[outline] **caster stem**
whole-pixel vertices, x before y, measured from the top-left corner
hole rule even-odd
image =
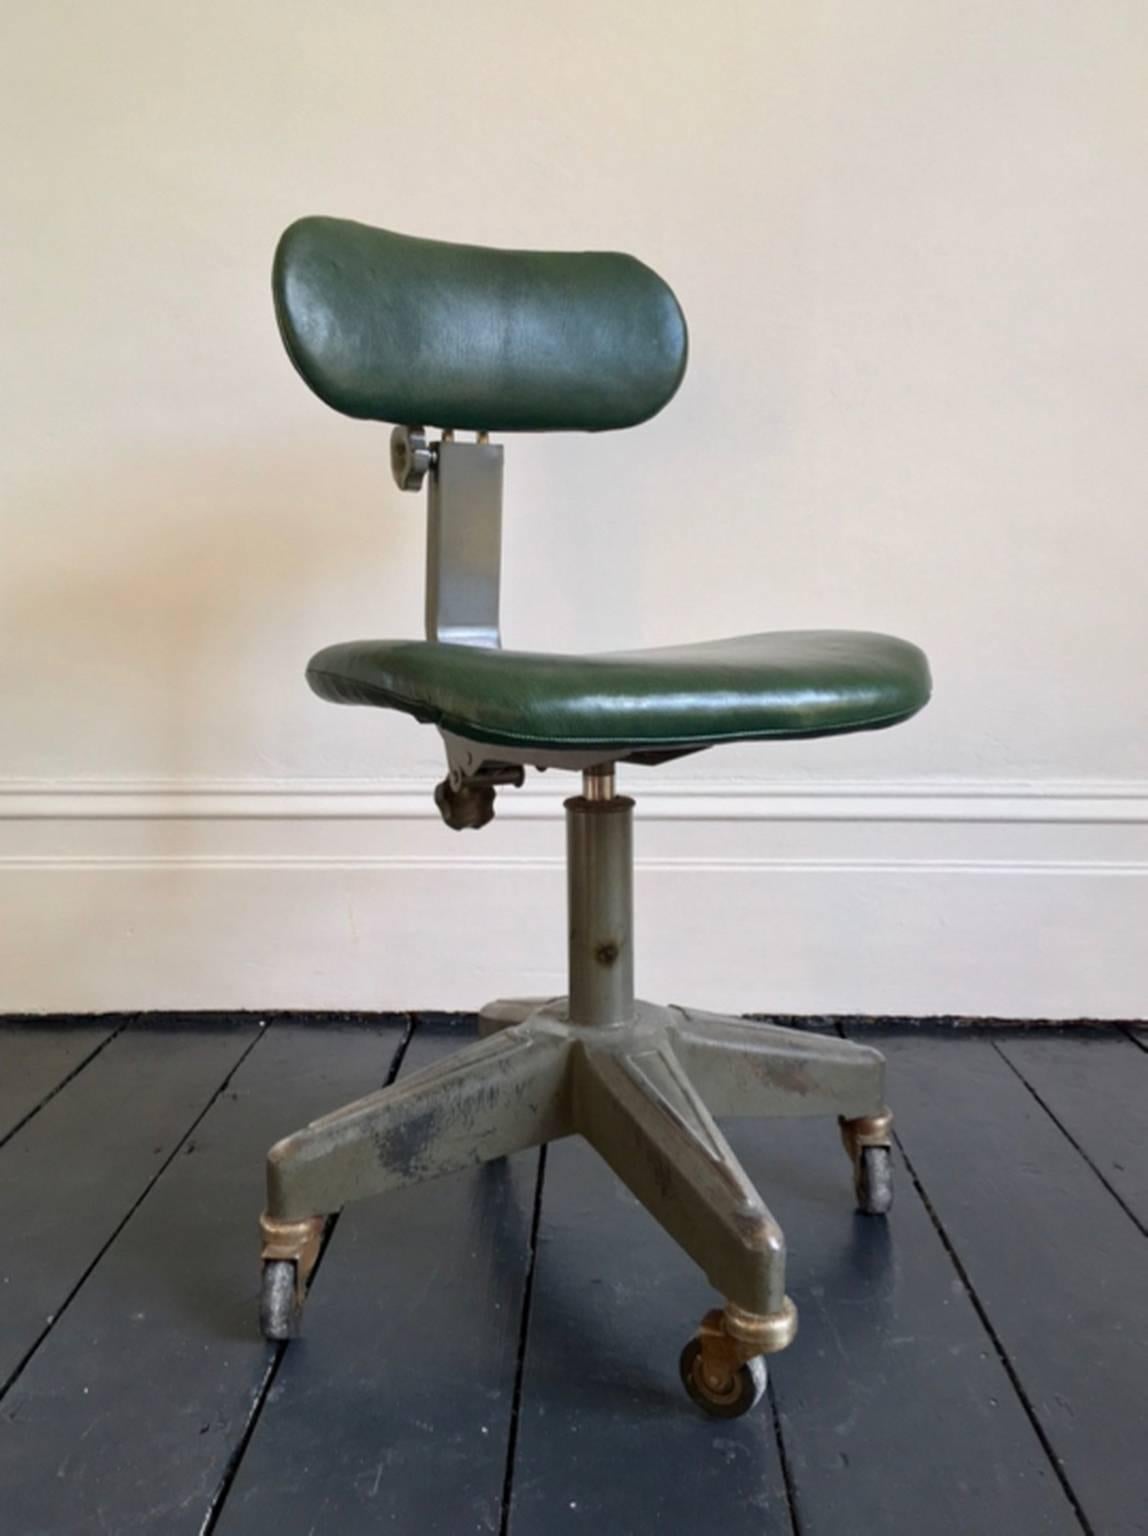
[[[791,1299],[785,1296],[782,1308],[777,1312],[765,1314],[752,1313],[729,1301],[723,1311],[709,1313],[701,1326],[704,1331],[710,1318],[718,1317],[723,1334],[737,1344],[743,1358],[778,1352],[790,1344],[797,1333],[797,1310]]]
[[[264,1283],[261,1309],[264,1336],[275,1338],[288,1337],[288,1333],[278,1331],[287,1324],[273,1320],[288,1309],[292,1317],[290,1328],[292,1334],[296,1331],[309,1279],[317,1261],[327,1219],[320,1215],[293,1221],[281,1221],[264,1213],[260,1218],[261,1244]],[[293,1289],[293,1296],[288,1299],[288,1289]]]
[[[294,1262],[299,1270],[300,1284],[305,1284],[316,1262],[327,1218],[321,1215],[290,1221],[279,1220],[264,1213],[260,1218],[262,1249],[261,1256],[265,1261],[282,1260]]]

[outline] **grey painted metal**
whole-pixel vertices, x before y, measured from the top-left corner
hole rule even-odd
[[[500,649],[501,525],[504,451],[480,431],[474,443],[457,442],[451,430],[432,443],[421,426],[399,426],[391,434],[391,468],[399,488],[417,492],[429,475],[425,631],[429,640]],[[441,729],[448,761],[448,777],[435,796],[445,822],[454,829],[484,827],[494,816],[494,786],[506,783],[521,784],[524,767],[555,768],[584,773],[584,792],[591,798],[613,798],[613,761],[631,757],[651,763],[669,761],[683,752],[645,753],[638,747],[620,751],[603,763],[600,750],[488,747]]]
[[[721,1117],[837,1115],[851,1119],[878,1113],[885,1101],[885,1063],[879,1050],[835,1037],[784,1028],[687,1008],[675,1008],[674,1051],[714,1114]]]
[[[511,1026],[522,1023],[528,1018],[557,999],[542,997],[496,1000],[482,1006],[478,1016],[478,1028],[480,1037],[485,1038]]]
[[[626,797],[590,798],[586,794],[566,800],[569,958],[569,1009],[571,1022],[584,1025],[602,1025],[623,1022],[633,1017],[634,1001],[632,883],[632,800]]]
[[[784,1304],[785,1246],[781,1232],[714,1121],[714,1111],[793,1116],[875,1114],[882,1108],[882,1073],[871,1048],[730,1017],[636,1002],[629,1020],[589,1025],[572,1022],[567,998],[546,1001],[524,1000],[488,1005],[485,1038],[447,1059],[306,1127],[273,1147],[268,1164],[268,1214],[283,1221],[329,1212],[353,1200],[429,1179],[576,1132],[588,1140],[661,1225],[680,1243],[727,1299],[752,1313],[778,1313]],[[733,1060],[746,1081],[743,1094],[721,1101],[734,1076]],[[714,1071],[708,1071],[706,1042],[713,1039]]]
[[[765,1326],[747,1355],[782,1346],[792,1336],[793,1310],[785,1295],[785,1245],[782,1233],[715,1122],[714,1114],[875,1117],[884,1111],[883,1059],[868,1046],[687,1008],[666,1008],[635,1001],[633,987],[632,800],[615,794],[612,765],[587,765],[583,794],[567,800],[569,990],[567,998],[497,1002],[482,1011],[479,1043],[305,1127],[272,1147],[268,1160],[268,1217],[283,1223],[324,1215],[351,1201],[429,1179],[575,1133],[584,1137],[725,1296],[730,1327]]]
[[[401,490],[418,491],[426,475],[433,468],[435,448],[428,440],[426,430],[421,426],[396,426],[391,433],[390,452],[392,475]]]
[[[267,1162],[268,1214],[279,1220],[294,1220],[339,1209],[348,1202],[479,1164],[555,1139],[570,1130],[566,1101],[566,1050],[561,1037],[519,1026],[482,1041],[314,1122],[272,1146]]]
[[[603,760],[601,747],[590,749],[566,748],[550,749],[542,746],[510,747],[501,745],[494,747],[471,740],[439,727],[439,733],[443,739],[450,768],[466,775],[474,774],[485,764],[515,764],[543,769],[550,768],[579,773],[600,766]],[[652,766],[689,755],[688,751],[651,754],[638,748],[628,749],[621,748],[611,751],[611,762],[631,761],[644,766]]]
[[[785,1244],[780,1230],[673,1052],[670,1038],[664,1032],[637,1051],[624,1039],[615,1044],[583,1044],[575,1051],[574,1116],[578,1129],[649,1212],[704,1271],[714,1286],[729,1300],[755,1314],[778,1313],[785,1307]]]
[[[463,443],[445,439],[437,444],[429,480],[426,601],[426,633],[428,640],[498,648],[501,644],[499,622],[503,448],[486,442]]]

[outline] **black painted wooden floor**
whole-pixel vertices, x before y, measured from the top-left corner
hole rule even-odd
[[[1148,1039],[1133,1031],[884,1034],[899,1138],[898,1199],[888,1224],[852,1215],[847,1164],[830,1123],[734,1123],[730,1139],[786,1229],[801,1330],[794,1346],[771,1363],[770,1396],[756,1414],[731,1424],[704,1420],[677,1385],[676,1355],[712,1298],[703,1280],[585,1147],[574,1141],[347,1210],[334,1227],[308,1301],[306,1338],[285,1348],[262,1344],[255,1330],[262,1155],[277,1135],[459,1044],[469,1023],[432,1016],[382,1022],[110,1019],[58,1026],[0,1022],[0,1526],[5,1536],[420,1533],[704,1533],[806,1536],[1148,1533]]]

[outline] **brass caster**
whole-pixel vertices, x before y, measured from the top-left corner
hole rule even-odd
[[[765,1394],[768,1378],[764,1360],[760,1355],[726,1372],[716,1373],[706,1367],[701,1339],[694,1337],[686,1346],[681,1355],[679,1368],[683,1384],[692,1401],[710,1416],[721,1418],[740,1417],[754,1408]]]
[[[891,1208],[894,1194],[891,1133],[893,1116],[887,1108],[877,1115],[850,1120],[842,1119],[840,1125],[843,1142],[853,1164],[857,1209],[865,1215],[886,1215]]]
[[[301,1329],[302,1310],[308,1283],[318,1257],[326,1219],[319,1216],[293,1222],[281,1222],[264,1214],[260,1219],[263,1264],[260,1297],[260,1329],[266,1340],[281,1341],[296,1337]]]
[[[734,1305],[708,1312],[694,1338],[684,1347],[679,1365],[682,1382],[693,1403],[713,1417],[734,1418],[749,1412],[760,1401],[766,1390],[767,1373],[763,1355],[787,1347],[797,1331],[797,1312],[792,1302],[787,1297],[781,1311],[773,1314],[751,1314]]]

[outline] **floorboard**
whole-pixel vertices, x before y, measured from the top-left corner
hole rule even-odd
[[[533,1153],[348,1207],[335,1227],[306,1308],[305,1337],[288,1347],[215,1531],[215,1536],[302,1536],[323,1531],[353,1536],[384,1530],[446,1536],[498,1532],[539,1156]],[[404,1074],[466,1044],[473,1032],[419,1026],[403,1062]]]
[[[707,1420],[686,1400],[678,1375],[678,1355],[714,1298],[693,1266],[586,1144],[572,1138],[548,1148],[507,1536],[548,1536],[572,1531],[631,1536],[652,1532],[719,1532],[724,1536],[786,1536],[793,1530],[773,1420],[768,1407],[736,1421]]]
[[[384,1080],[400,1036],[396,1029],[372,1030],[327,1026],[270,1026],[117,1238],[0,1405],[0,1486],[4,1491],[4,1529],[28,1536],[112,1531],[117,1536],[200,1536],[212,1513],[276,1355],[259,1339],[255,1322],[259,1275],[257,1219],[262,1203],[262,1163],[268,1145],[278,1136]],[[138,1077],[132,1105],[108,1105],[122,1116],[143,1109],[144,1085]],[[107,1154],[99,1140],[87,1152],[97,1171],[105,1167]],[[108,1119],[101,1135],[116,1140],[118,1127]],[[154,1040],[157,1051],[177,1045],[171,1036]]]
[[[1148,1231],[1148,1055],[1119,1031],[1089,1031],[1087,1035],[1077,1032],[1034,1038],[1030,1035],[994,1039],[995,1044],[1142,1229]]]
[[[1148,1334],[1143,1325],[1144,1298],[1148,1293],[1148,1247],[1141,1232],[987,1037],[950,1040],[899,1037],[881,1041],[890,1061],[890,1094],[903,1147],[1032,1411],[1094,1536],[1143,1536],[1148,1529],[1148,1460],[1143,1453],[1145,1383],[1148,1379]]]
[[[802,1316],[796,1345],[771,1361],[771,1398],[746,1420],[708,1421],[686,1400],[677,1378],[677,1354],[713,1297],[704,1280],[589,1149],[576,1140],[347,1209],[333,1229],[308,1304],[306,1337],[283,1349],[257,1337],[258,1217],[265,1149],[278,1136],[461,1043],[460,1021],[442,1017],[384,1022],[206,1020],[0,1025],[0,1224],[0,1367],[0,1532],[17,1536],[358,1536],[386,1529],[428,1536],[547,1536],[582,1530],[614,1536],[836,1536],[859,1529],[889,1536],[1148,1536],[1148,1461],[1141,1448],[1147,1391],[1148,1037],[1124,1030],[863,1034],[886,1049],[903,1163],[889,1223],[853,1214],[847,1159],[827,1122],[730,1122],[728,1136],[787,1233],[790,1289]]]
[[[206,1028],[176,1023],[169,1028],[128,1026],[0,1149],[0,1231],[20,1239],[4,1243],[0,1259],[0,1391],[7,1384],[160,1170],[255,1037],[254,1026]]]
[[[7,1140],[22,1123],[37,1110],[116,1033],[118,1022],[72,1021],[48,1024],[38,1019],[0,1021],[0,1057],[5,1065],[0,1077],[0,1144]]]
[[[835,1536],[849,1530],[959,1536],[999,1531],[1079,1536],[1079,1524],[916,1190],[899,1166],[895,1208],[886,1222],[854,1213],[849,1165],[832,1122],[793,1121],[728,1125],[730,1141],[781,1222],[789,1248],[789,1288],[800,1309],[797,1343],[772,1361],[773,1384],[801,1536]]]

